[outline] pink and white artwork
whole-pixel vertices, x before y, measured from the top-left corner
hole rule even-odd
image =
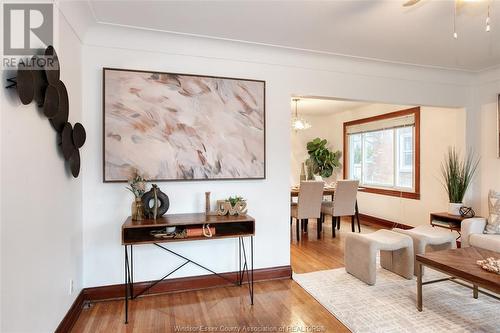
[[[104,142],[104,182],[126,181],[135,169],[150,180],[259,179],[265,178],[265,81],[128,70],[104,68],[103,72]]]

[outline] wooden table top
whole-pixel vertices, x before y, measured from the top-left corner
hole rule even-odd
[[[208,215],[204,213],[188,213],[184,214],[167,214],[155,220],[153,219],[145,219],[141,221],[133,221],[129,216],[122,226],[122,229],[149,227],[155,227],[178,226],[200,224],[216,224],[240,222],[253,222],[256,220],[249,215],[237,215],[233,216],[229,215],[224,216],[214,215]]]
[[[335,191],[335,187],[330,187],[330,186],[328,187],[324,187],[323,195],[334,195]],[[299,187],[292,187],[291,190],[291,196],[294,197],[298,196],[299,192]],[[358,190],[358,191],[362,191],[366,188],[359,187]]]
[[[429,267],[462,279],[500,294],[500,274],[489,272],[481,268],[475,261],[492,257],[496,259],[500,258],[500,253],[473,247],[462,248],[440,251],[431,252],[424,254],[416,254],[416,260]]]
[[[453,215],[446,212],[436,212],[434,213],[430,213],[431,218],[441,218],[445,220],[453,220],[459,222],[464,221],[462,220],[466,219],[470,217],[464,217],[460,215]],[[473,216],[476,218],[481,218],[481,216]]]
[[[325,187],[323,193],[323,195],[333,195],[335,191],[335,188],[333,187]],[[299,192],[299,188],[293,187],[291,189],[291,196],[298,196]]]

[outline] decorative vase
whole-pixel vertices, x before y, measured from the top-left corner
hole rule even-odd
[[[448,212],[448,214],[453,215],[460,216],[460,209],[463,205],[463,203],[449,203]]]
[[[305,181],[306,179],[305,167],[305,163],[302,163],[301,166],[300,181]]]
[[[165,193],[160,190],[156,184],[152,184],[151,190],[147,192],[142,196],[143,210],[145,216],[152,219],[156,219],[164,215],[168,211],[170,203],[169,198]]]
[[[136,199],[132,202],[131,209],[131,214],[132,220],[136,221],[140,221],[144,219],[144,210],[143,203],[141,199],[142,198],[134,198]]]
[[[205,212],[208,216],[209,215],[211,206],[210,199],[210,192],[205,192]]]
[[[307,168],[307,180],[314,180],[313,164],[310,160],[307,160],[306,164]]]

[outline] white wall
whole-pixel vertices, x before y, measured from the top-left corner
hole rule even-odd
[[[448,202],[446,193],[441,183],[440,166],[449,147],[454,146],[460,151],[465,152],[465,110],[460,108],[440,108],[422,106],[421,111],[421,163],[420,174],[421,196],[420,200],[402,198],[370,193],[359,193],[359,207],[361,213],[408,225],[429,224],[429,212],[446,211]],[[324,127],[329,128],[329,133],[324,136],[330,143],[330,147],[334,150],[339,150],[343,152],[343,123],[349,121],[406,109],[412,107],[407,105],[373,104],[323,117],[322,121],[316,120],[316,124],[321,122],[320,131],[324,133]],[[314,128],[310,128],[307,132],[315,132]],[[343,173],[339,172],[341,179]]]
[[[2,332],[51,332],[56,328],[80,291],[82,286],[82,179],[74,179],[67,170],[62,156],[56,144],[56,134],[49,122],[33,104],[23,107],[13,89],[9,90],[1,88],[0,92],[1,100],[0,128],[1,170],[0,210],[1,222],[1,304]],[[81,44],[65,20],[60,16],[59,29],[59,38],[54,41],[62,67],[61,78],[67,86],[70,104],[70,122],[81,121]],[[2,84],[13,73],[2,71]],[[87,158],[88,151],[85,146],[81,151],[83,161]],[[74,280],[74,293],[69,295],[70,279]]]
[[[328,140],[328,147],[332,147],[333,129],[331,126],[330,117],[323,115],[301,115],[302,118],[306,120],[311,124],[311,128],[307,130],[301,130],[299,131],[291,130],[291,169],[290,180],[293,185],[298,184],[300,181],[301,166],[309,157],[306,146],[308,142],[318,137]],[[334,172],[330,178],[324,181],[335,181],[337,172]],[[306,168],[306,175],[307,173],[307,166]]]
[[[231,194],[240,194],[248,198],[250,214],[257,219],[256,250],[256,268],[289,265],[290,115],[290,96],[295,95],[313,95],[393,102],[397,103],[448,106],[462,106],[468,103],[468,91],[472,76],[464,73],[372,62],[298,52],[275,48],[185,37],[156,32],[101,26],[88,32],[85,40],[83,66],[84,121],[88,126],[87,158],[83,159],[84,185],[84,286],[93,286],[118,283],[123,281],[123,250],[120,244],[120,227],[129,212],[131,198],[121,184],[102,184],[102,148],[101,67],[114,67],[261,79],[266,80],[267,179],[262,181],[204,182],[182,182],[160,183],[161,188],[171,197],[171,213],[203,211],[203,193],[208,190],[212,191],[214,199]],[[175,244],[174,248],[207,264],[219,271],[230,271],[236,269],[235,240],[221,240],[214,242]],[[177,264],[158,250],[145,246],[136,249],[136,281],[161,277],[164,270]],[[199,269],[187,268],[175,276],[203,274]]]
[[[477,83],[474,88],[474,102],[475,108],[474,118],[470,121],[479,123],[479,131],[474,132],[478,142],[475,146],[481,157],[480,168],[480,192],[478,196],[480,198],[481,212],[482,216],[487,216],[488,212],[487,198],[489,189],[500,191],[500,159],[498,156],[498,137],[497,126],[498,122],[497,115],[498,94],[500,94],[500,67],[480,74]]]

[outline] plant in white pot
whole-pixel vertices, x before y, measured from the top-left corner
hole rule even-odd
[[[475,173],[479,163],[479,160],[472,151],[467,152],[465,158],[462,158],[455,148],[450,148],[447,155],[441,166],[443,180],[443,184],[447,192],[449,200],[449,204],[448,213],[454,215],[460,215],[460,209],[463,205],[463,199]]]
[[[315,138],[315,139],[307,143],[306,147],[309,157],[306,163],[308,170],[308,179],[311,180],[315,178],[314,176],[319,176],[323,178],[327,178],[331,177],[335,170],[341,167],[340,159],[342,154],[340,151],[333,152],[327,147],[328,141],[325,139]]]

